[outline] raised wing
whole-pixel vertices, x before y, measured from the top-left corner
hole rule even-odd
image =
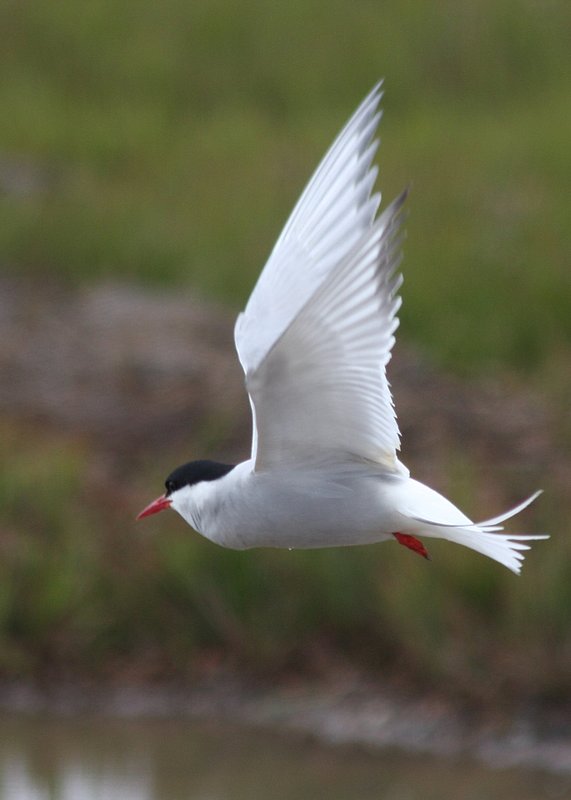
[[[380,115],[376,111],[380,94],[377,86],[357,111],[326,156],[299,201],[275,247],[243,314],[238,319],[235,332],[237,349],[244,369],[254,417],[253,457],[256,471],[286,465],[352,458],[373,460],[391,471],[406,472],[398,460],[399,434],[385,371],[394,339],[400,298],[396,296],[401,280],[393,275],[399,263],[397,231],[404,194],[375,221],[380,196],[371,194],[377,170],[371,164],[377,143],[371,140]]]
[[[380,82],[366,98],[342,131],[318,167],[302,194],[275,245],[243,312],[236,321],[235,338],[239,358],[246,373],[255,370],[313,293],[370,227],[380,202],[380,194],[370,195],[378,171],[371,164],[378,145],[373,137],[381,115],[377,110],[381,95]]]

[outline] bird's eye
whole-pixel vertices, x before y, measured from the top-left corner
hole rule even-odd
[[[173,480],[167,480],[165,484],[166,491],[167,495],[169,495],[173,493],[176,489],[176,486]]]

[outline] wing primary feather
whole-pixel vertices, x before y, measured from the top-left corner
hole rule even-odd
[[[379,143],[375,133],[380,117],[380,83],[375,86],[336,139],[300,197],[275,246],[244,311],[237,320],[235,338],[252,406],[254,425],[252,455],[256,471],[291,463],[337,458],[344,453],[349,457],[374,461],[391,473],[408,474],[395,455],[401,442],[385,367],[389,360],[398,323],[402,277],[397,271],[401,260],[403,206],[409,190],[403,192],[377,217],[381,194],[374,191],[378,170],[373,162]]]
[[[346,155],[346,148],[348,140],[358,135],[361,139],[361,144],[356,151],[359,156],[363,149],[363,142],[368,145],[372,134],[370,126],[366,126],[364,131],[369,137],[364,139],[361,127],[362,119],[371,115],[376,121],[372,129],[376,128],[381,117],[381,112],[374,113],[382,97],[382,79],[374,87],[350,120],[342,130],[332,147],[317,168],[300,197],[276,244],[279,245],[289,234],[291,230],[295,225],[302,210],[311,196],[319,193],[330,172],[334,169],[340,156]]]

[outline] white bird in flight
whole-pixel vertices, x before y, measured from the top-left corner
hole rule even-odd
[[[410,477],[408,469],[399,461],[400,435],[386,373],[398,320],[402,277],[397,271],[401,259],[399,230],[406,191],[377,217],[381,194],[372,192],[378,169],[372,164],[379,141],[374,138],[381,113],[378,109],[382,94],[380,82],[361,104],[325,156],[301,196],[281,234],[236,325],[235,344],[244,373],[254,421],[251,459],[234,466],[206,460],[192,461],[174,470],[165,481],[165,492],[139,514],[138,519],[172,507],[200,534],[219,545],[236,549],[259,547],[314,548],[367,544],[395,540],[428,559],[429,555],[419,537],[443,539],[470,547],[519,573],[528,541],[548,536],[501,533],[501,523],[526,508],[541,492],[537,492],[510,511],[476,524],[442,495]]]

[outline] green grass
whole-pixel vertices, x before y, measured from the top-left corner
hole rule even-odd
[[[237,552],[221,549],[192,533],[180,519],[169,514],[136,525],[132,516],[150,487],[161,481],[154,469],[136,479],[129,475],[118,490],[102,479],[91,445],[17,426],[3,426],[2,433],[11,454],[3,463],[1,491],[0,580],[0,677],[58,678],[85,677],[130,680],[188,678],[207,664],[229,662],[265,676],[294,668],[317,674],[340,658],[384,677],[393,674],[473,700],[518,703],[522,697],[560,701],[570,690],[571,553],[569,539],[558,535],[550,543],[535,545],[520,579],[473,552],[442,542],[431,542],[432,565],[395,545],[313,551],[264,550]],[[481,488],[481,478],[467,470],[464,454],[458,453],[449,470],[449,493],[460,501]],[[532,508],[525,519],[531,530],[546,527],[557,535],[563,498],[551,497],[551,507]]]
[[[571,339],[568,269],[570,200],[567,188],[570,163],[571,113],[568,100],[570,60],[566,33],[571,25],[571,10],[566,2],[453,3],[313,1],[282,4],[228,0],[216,3],[97,1],[86,6],[64,1],[5,5],[0,17],[6,40],[0,56],[0,99],[4,112],[0,135],[0,175],[17,170],[27,181],[8,180],[1,201],[0,253],[5,268],[34,275],[50,274],[81,282],[109,277],[195,286],[236,306],[244,301],[298,193],[338,129],[379,76],[386,76],[386,119],[382,125],[381,185],[388,199],[412,181],[411,209],[405,266],[406,278],[403,335],[419,342],[438,359],[457,370],[489,369],[498,364],[534,369],[553,350],[567,347]]]
[[[401,335],[460,374],[512,370],[525,374],[561,410],[562,436],[571,441],[567,410],[571,335],[569,251],[571,110],[569,92],[571,5],[563,1],[450,2],[317,0],[184,2],[39,0],[33,3],[5,3],[0,10],[3,40],[0,56],[0,264],[13,274],[85,284],[111,278],[203,291],[235,307],[244,302],[298,193],[342,124],[380,75],[387,79],[379,180],[387,200],[412,181]],[[300,655],[330,648],[374,667],[404,665],[425,680],[460,687],[477,697],[510,693],[559,697],[569,690],[571,575],[564,498],[553,493],[534,523],[560,536],[532,556],[520,581],[466,550],[434,545],[435,569],[393,547],[309,553],[233,553],[218,549],[169,521],[158,522],[159,534],[142,533],[129,522],[133,510],[122,495],[109,504],[93,481],[89,449],[69,439],[5,426],[0,487],[0,672],[7,675],[112,670],[125,663],[182,673],[203,652],[228,653],[265,669],[292,664]],[[473,500],[466,486],[466,453],[450,455],[450,494]]]

